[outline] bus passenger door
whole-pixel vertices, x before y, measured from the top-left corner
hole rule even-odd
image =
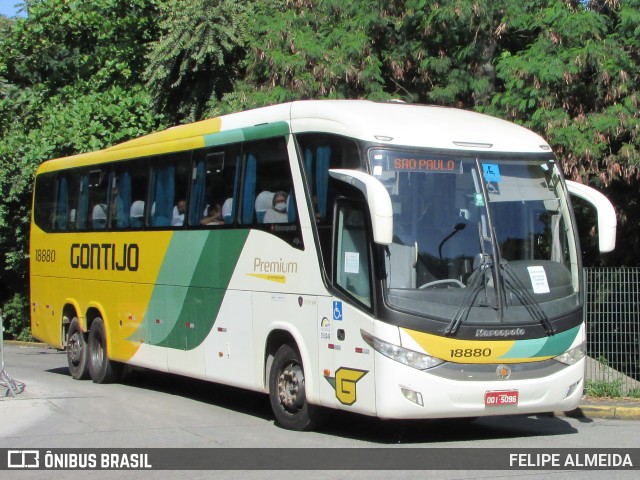
[[[342,291],[349,300],[344,300],[334,297],[325,297],[319,309],[320,321],[321,361],[331,367],[323,367],[325,379],[333,391],[338,408],[369,414],[375,413],[374,357],[372,349],[363,340],[360,330],[371,331],[373,320],[369,311],[372,305],[370,256],[368,247],[369,241],[365,206],[348,202],[339,202],[337,207],[334,243],[333,282]]]

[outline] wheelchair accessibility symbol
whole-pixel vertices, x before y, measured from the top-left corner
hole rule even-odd
[[[343,320],[342,311],[342,306],[343,306],[341,301],[334,301],[333,304],[333,320],[341,321]]]

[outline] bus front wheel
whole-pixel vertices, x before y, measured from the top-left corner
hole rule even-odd
[[[77,317],[74,317],[69,325],[66,343],[66,349],[68,364],[71,376],[75,379],[80,380],[89,378],[89,361],[88,348],[86,340]]]
[[[287,343],[279,348],[274,357],[269,377],[269,392],[270,402],[278,425],[286,429],[299,431],[310,430],[319,426],[324,415],[319,407],[309,404],[306,399],[305,376],[303,366],[297,351]]]
[[[122,365],[115,362],[110,361],[107,355],[106,344],[106,337],[103,319],[98,317],[93,320],[89,332],[89,340],[88,344],[89,358],[89,372],[93,382],[98,384],[114,382],[118,377]]]

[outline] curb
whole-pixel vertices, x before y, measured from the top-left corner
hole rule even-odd
[[[574,410],[567,412],[560,412],[555,414],[558,416],[564,416],[572,418],[593,418],[608,419],[631,420],[640,420],[640,406],[624,406],[607,404],[609,405],[585,405],[580,406]]]
[[[48,345],[44,343],[35,341],[31,341],[9,340],[4,340],[4,345],[21,346],[39,348],[53,348]]]

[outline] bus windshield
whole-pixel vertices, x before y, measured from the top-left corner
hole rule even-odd
[[[448,322],[444,333],[454,334],[461,323],[477,325],[500,323],[518,325],[540,323],[551,333],[550,320],[565,315],[579,306],[578,259],[569,206],[558,166],[552,158],[536,156],[509,159],[504,157],[490,158],[448,156],[424,151],[373,149],[369,153],[372,174],[385,185],[392,199],[394,228],[393,243],[384,249],[387,303],[393,308]]]

